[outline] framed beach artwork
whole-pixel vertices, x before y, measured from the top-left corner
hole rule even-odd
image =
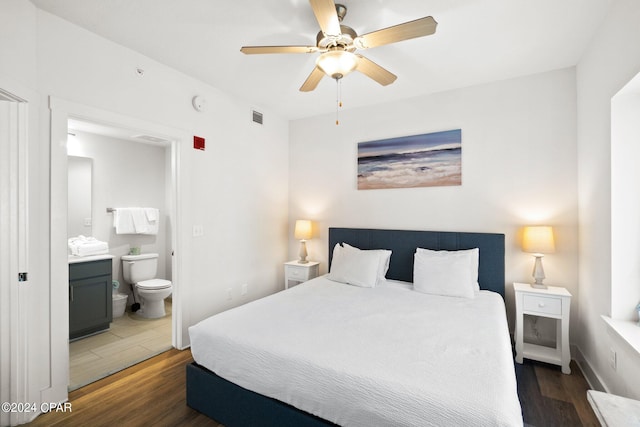
[[[461,186],[461,129],[378,140],[358,143],[358,172],[357,181],[359,190],[443,186]]]

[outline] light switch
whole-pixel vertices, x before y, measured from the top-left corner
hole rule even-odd
[[[200,237],[204,236],[204,230],[203,225],[194,225],[193,228],[193,237]]]

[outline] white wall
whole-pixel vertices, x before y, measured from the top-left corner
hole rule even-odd
[[[599,382],[613,393],[640,398],[640,359],[623,348],[623,344],[611,339],[600,316],[611,314],[612,277],[611,218],[611,160],[611,98],[632,78],[640,71],[640,3],[634,0],[617,0],[613,5],[603,25],[577,67],[578,118],[577,122],[578,140],[578,155],[580,254],[579,276],[580,280],[580,315],[576,330],[578,334],[578,344]],[[618,370],[614,371],[609,364],[609,351],[611,347],[618,352]]]
[[[113,262],[113,279],[120,281],[120,292],[131,294],[130,289],[123,278],[120,257],[129,253],[131,247],[140,247],[143,253],[159,253],[157,278],[171,280],[170,271],[167,277],[167,269],[170,264],[170,234],[169,201],[165,200],[167,186],[171,186],[170,177],[166,178],[165,161],[166,151],[169,147],[140,143],[78,131],[74,131],[74,153],[69,153],[93,159],[92,224],[93,236],[100,240],[108,242],[111,254],[115,255]],[[113,213],[107,213],[106,209],[116,207],[154,207],[160,209],[160,225],[157,235],[117,235],[113,226]]]
[[[637,164],[640,154],[640,91],[625,87],[612,100],[612,134],[611,139],[612,161],[612,209],[612,276],[611,317],[615,319],[638,321],[636,307],[640,301],[640,239],[640,193],[637,188],[640,181],[640,169]],[[635,80],[640,81],[639,73]]]
[[[310,259],[321,261],[325,272],[327,267],[327,228],[333,226],[489,232],[505,233],[506,237],[506,256],[507,306],[513,323],[513,291],[510,284],[515,281],[530,281],[534,258],[520,250],[518,236],[521,226],[529,224],[546,224],[555,226],[557,253],[545,257],[546,283],[566,286],[576,297],[578,293],[577,262],[576,136],[575,132],[576,102],[574,68],[430,95],[402,102],[344,111],[337,127],[331,115],[291,122],[290,177],[289,258],[294,259],[300,244],[292,239],[294,219],[307,218],[317,221],[319,234],[307,243]],[[356,187],[356,151],[358,142],[451,129],[462,128],[462,186],[358,191]],[[577,323],[578,297],[572,303],[573,324]],[[578,332],[572,329],[574,340]],[[342,84],[349,85],[348,77]]]
[[[34,316],[27,332],[34,342],[30,343],[29,379],[32,401],[60,399],[59,395],[52,392],[51,375],[60,366],[49,367],[50,323],[49,302],[52,294],[65,292],[66,284],[49,276],[48,260],[53,251],[66,251],[66,242],[50,242],[49,217],[50,187],[49,177],[50,149],[49,96],[178,130],[186,136],[178,146],[180,207],[179,239],[182,243],[181,262],[181,285],[183,291],[181,332],[186,336],[188,326],[207,316],[242,303],[274,292],[282,288],[282,263],[287,256],[288,162],[288,122],[266,109],[262,109],[265,119],[263,127],[250,122],[250,102],[229,96],[223,92],[33,7],[31,3],[18,0],[7,0],[0,3],[0,55],[4,58],[16,56],[12,64],[0,60],[0,81],[20,81],[39,95],[40,119],[33,131],[33,146],[30,150],[30,176],[32,204],[32,250],[37,254],[31,260],[37,292],[30,304]],[[200,95],[208,99],[208,110],[202,114],[190,106],[193,95]],[[207,148],[205,152],[192,149],[192,134],[207,138]],[[196,223],[204,226],[205,236],[192,238],[192,227]],[[240,297],[239,290],[243,283],[249,284],[249,294]],[[145,77],[139,77],[134,70],[139,66],[145,69]],[[233,300],[227,301],[227,288],[232,288]]]
[[[1,55],[0,66],[0,75],[5,79],[10,79],[28,88],[35,88],[37,64],[36,48],[37,38],[36,23],[37,19],[34,5],[29,2],[18,0],[3,0],[0,6],[0,35],[0,51]]]
[[[282,241],[285,235],[287,212],[287,179],[288,159],[287,122],[266,110],[264,127],[250,121],[250,103],[229,96],[218,90],[153,61],[135,52],[110,42],[45,12],[38,11],[38,89],[40,93],[178,128],[207,139],[207,151],[193,150],[191,140],[183,141],[180,147],[180,200],[182,212],[182,238],[186,243],[186,253],[181,254],[184,261],[185,284],[189,292],[186,324],[190,324],[215,312],[237,305],[240,301],[226,302],[226,287],[249,283],[249,300],[278,290],[282,274],[280,265],[286,253],[286,246]],[[201,114],[191,107],[191,98],[198,93],[209,101],[207,111]],[[205,237],[195,239],[191,236],[194,223],[204,225]],[[139,67],[146,69],[141,78],[135,71]]]

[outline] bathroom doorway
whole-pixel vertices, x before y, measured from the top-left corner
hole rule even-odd
[[[70,117],[68,121],[67,153],[68,157],[68,195],[67,224],[70,252],[88,251],[88,256],[69,255],[70,272],[79,268],[85,271],[96,263],[95,258],[112,257],[98,262],[111,264],[112,282],[112,319],[107,328],[100,327],[100,331],[78,332],[83,330],[82,319],[74,319],[77,302],[70,302],[72,317],[70,322],[69,365],[69,392],[172,348],[172,300],[170,295],[162,301],[167,315],[152,318],[144,317],[143,310],[136,310],[142,302],[140,294],[123,277],[121,257],[132,253],[157,254],[157,272],[154,278],[172,281],[171,244],[171,178],[172,152],[171,141],[153,134],[105,125]],[[114,227],[116,209],[141,206],[156,212],[151,232],[139,234],[134,230],[124,230]],[[92,253],[95,247],[99,255]]]

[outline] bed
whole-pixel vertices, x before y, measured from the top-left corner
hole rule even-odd
[[[187,405],[228,426],[315,426],[338,425],[362,426],[407,425],[523,425],[517,393],[513,360],[504,307],[504,234],[329,228],[330,261],[337,244],[346,244],[365,250],[386,249],[392,251],[386,275],[388,280],[372,288],[346,285],[323,276],[284,291],[211,317],[189,328],[195,362],[187,367]],[[480,289],[472,299],[423,294],[412,289],[415,248],[452,251],[479,248],[478,279]]]

